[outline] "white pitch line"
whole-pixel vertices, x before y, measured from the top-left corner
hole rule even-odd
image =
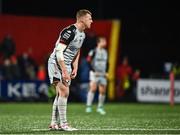
[[[148,129],[134,128],[126,128],[120,129],[114,128],[106,129],[108,128],[102,129],[98,129],[95,128],[91,129],[79,129],[76,131],[180,131],[180,129]],[[31,129],[34,131],[53,131],[55,130],[43,129]]]
[[[32,129],[32,131],[51,131],[51,130],[48,129]],[[53,131],[53,130],[52,131]]]

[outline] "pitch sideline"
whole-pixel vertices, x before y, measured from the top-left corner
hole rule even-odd
[[[102,129],[104,128],[99,129],[95,128],[91,129],[86,129],[82,128],[84,129],[79,129],[76,131],[180,131],[180,129],[172,129],[174,128],[168,129],[150,129],[136,128],[120,128],[122,129],[115,128],[111,128],[107,129],[109,128],[106,128]],[[31,129],[34,131],[50,131],[52,130],[46,129]]]

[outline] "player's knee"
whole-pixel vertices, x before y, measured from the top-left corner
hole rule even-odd
[[[106,89],[105,88],[101,88],[100,90],[99,88],[99,93],[101,94],[105,94],[106,93]]]
[[[105,94],[106,92],[106,86],[104,85],[100,85],[99,88],[99,93],[101,94]]]
[[[103,91],[99,91],[100,94],[105,95],[106,91],[104,89]]]
[[[96,93],[96,89],[90,89],[90,91],[94,93],[95,91]]]
[[[69,92],[65,92],[64,95],[64,97],[68,98],[69,94]]]
[[[96,83],[92,82],[90,84],[90,90],[92,91],[96,91],[97,87]]]
[[[69,91],[64,90],[66,91],[60,90],[59,91],[59,95],[62,97],[68,97],[69,95]]]
[[[56,89],[58,92],[59,96],[66,97],[70,96],[69,95],[69,88],[64,86],[64,84],[63,86],[61,82],[60,82],[56,85]]]
[[[97,87],[92,85],[90,88],[91,93],[92,92],[96,92]]]

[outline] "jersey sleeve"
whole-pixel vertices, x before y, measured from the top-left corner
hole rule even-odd
[[[75,34],[73,30],[69,28],[67,28],[63,30],[60,34],[60,38],[59,42],[67,45],[74,39]]]

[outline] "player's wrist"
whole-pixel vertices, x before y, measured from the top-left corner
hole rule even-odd
[[[77,67],[73,67],[73,70],[76,71],[79,69]]]
[[[66,69],[62,69],[63,74],[64,73],[67,73],[67,70]]]

